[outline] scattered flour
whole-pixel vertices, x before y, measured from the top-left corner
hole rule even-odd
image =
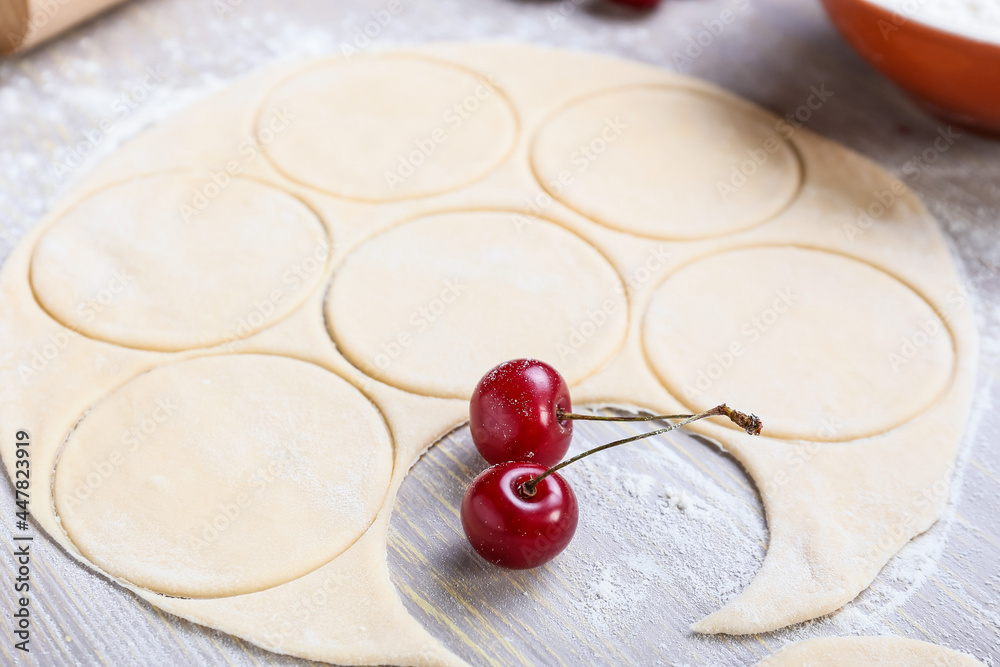
[[[0,60],[0,116],[7,131],[0,140],[0,206],[7,220],[0,227],[0,259],[6,255],[78,174],[57,178],[52,170],[142,77],[146,66],[160,66],[172,75],[132,112],[79,168],[81,174],[133,134],[250,71],[303,56],[339,52],[386,2],[373,0],[346,7],[336,3],[241,4],[234,14],[215,16],[209,2],[199,9],[184,3],[132,3],[23,59]],[[573,593],[580,620],[612,641],[656,647],[673,664],[732,664],[737,653],[752,665],[750,647],[726,638],[690,636],[686,625],[738,595],[758,571],[768,542],[766,526],[755,492],[724,476],[715,479],[702,471],[722,458],[700,444],[691,449],[698,462],[661,443],[581,463],[572,480],[585,510],[575,547],[554,563],[572,585],[557,591],[519,591],[517,597],[526,616],[540,599]],[[853,94],[842,67],[791,59],[773,46],[776,33],[798,34],[800,17],[809,28],[826,25],[815,7],[792,13],[771,11],[766,3],[708,2],[670,3],[644,20],[581,8],[580,3],[529,3],[490,0],[476,5],[450,0],[424,5],[405,0],[405,12],[372,40],[371,49],[422,41],[500,38],[617,54],[667,67],[695,35],[725,10],[748,8],[685,72],[706,77],[782,112],[793,109],[811,83],[830,80],[845,105],[817,119],[811,128],[847,142],[891,170],[904,163],[922,139],[901,140],[892,135],[893,96]],[[222,651],[233,664],[298,664],[170,616],[168,633],[151,608],[72,561],[47,539],[38,539],[39,659],[48,664],[82,664],[46,630],[63,628],[78,649],[115,658],[140,654],[151,664],[218,661]],[[979,172],[999,155],[985,143],[963,137],[963,146],[909,180],[950,235],[978,296],[984,367],[996,372],[1000,341],[1000,308],[990,296],[1000,287],[1000,245],[996,240],[998,186]],[[894,557],[870,589],[838,613],[765,638],[770,648],[813,636],[888,632],[891,613],[918,591],[928,596],[937,609],[957,608],[929,582],[950,577],[940,566],[942,551],[956,549],[952,533],[977,546],[966,547],[970,570],[992,562],[995,552],[977,552],[987,540],[957,520],[955,509],[970,448],[967,442],[944,519]],[[906,18],[1000,44],[1000,4],[995,0],[873,0]],[[930,629],[954,647],[979,645],[992,633],[973,626],[970,613],[961,619],[968,627]],[[932,122],[909,112],[912,123],[933,140]],[[1000,498],[995,494],[962,507],[996,508]],[[1000,599],[1000,575],[987,580],[991,600]],[[566,6],[574,10],[559,23],[550,15]],[[431,554],[440,532],[430,529],[426,552]],[[137,43],[135,35],[154,28],[156,38]],[[975,609],[999,626],[996,610]],[[0,494],[4,504],[13,503],[8,484]],[[4,571],[12,571],[13,559],[0,556]],[[997,460],[980,446],[980,462]],[[976,414],[993,414],[986,399]],[[727,469],[747,483],[735,464]],[[970,439],[982,429],[970,424]]]

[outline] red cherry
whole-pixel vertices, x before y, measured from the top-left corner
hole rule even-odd
[[[473,440],[479,452],[491,464],[513,461],[529,461],[549,467],[559,462],[568,450],[572,437],[573,425],[571,420],[559,420],[559,412],[571,413],[571,402],[568,387],[558,372],[548,364],[534,359],[518,359],[505,362],[490,370],[479,382],[470,400],[470,427]]]
[[[578,523],[578,504],[574,493],[563,477],[553,473],[541,480],[530,495],[521,486],[527,481],[545,472],[546,467],[532,463],[506,462],[489,468],[478,475],[464,495],[461,511],[463,529],[471,545],[486,560],[498,566],[511,569],[528,569],[547,563],[564,550],[572,539]]]

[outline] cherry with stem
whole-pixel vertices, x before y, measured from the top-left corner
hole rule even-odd
[[[630,421],[628,422],[678,419],[682,420],[663,428],[611,442],[586,451],[549,468],[544,472],[522,483],[517,491],[525,498],[534,498],[538,484],[551,475],[577,461],[598,452],[624,444],[670,432],[691,423],[709,417],[724,415],[751,435],[760,435],[762,428],[762,422],[757,416],[733,410],[724,403],[700,413],[683,415],[665,415],[626,417],[608,417],[560,412],[560,419],[575,419],[599,421]]]
[[[505,568],[520,569],[536,567],[551,560],[568,546],[576,529],[579,511],[576,498],[569,484],[557,471],[587,456],[616,446],[666,433],[707,417],[726,417],[752,435],[759,435],[763,425],[758,417],[731,409],[725,403],[698,414],[661,415],[618,417],[573,413],[567,383],[553,367],[537,359],[514,359],[495,366],[477,384],[470,401],[470,429],[476,449],[492,466],[478,475],[464,494],[460,512],[463,529],[473,549],[489,562]],[[568,450],[573,431],[573,422],[578,420],[612,422],[676,421],[665,428],[611,442],[560,462]]]
[[[572,437],[574,421],[638,422],[685,419],[693,415],[664,415],[613,417],[573,413],[569,389],[564,379],[553,367],[537,359],[514,359],[500,364],[485,374],[476,387],[470,401],[470,430],[476,448],[489,463],[496,464],[512,461],[528,462],[550,467],[560,462],[568,451]]]

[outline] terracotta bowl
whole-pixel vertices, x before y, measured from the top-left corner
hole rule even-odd
[[[1000,45],[965,37],[944,31],[863,0],[821,0],[834,25],[857,52],[886,76],[913,96],[932,113],[951,122],[1000,137]]]

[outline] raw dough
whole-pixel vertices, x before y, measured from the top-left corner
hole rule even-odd
[[[881,636],[877,637],[836,637],[812,639],[792,644],[759,663],[759,667],[975,667],[983,664],[969,656],[934,644],[897,637]]]
[[[725,401],[767,417],[767,432],[770,437],[843,442],[884,432],[922,412],[945,389],[953,371],[954,353],[950,332],[926,301],[902,283],[871,265],[836,254],[796,247],[761,247],[731,251],[701,259],[671,275],[655,292],[644,325],[644,347],[654,369],[669,391],[694,411],[701,411]],[[779,368],[787,382],[761,382]],[[916,338],[912,353],[901,349],[901,341]]]
[[[479,179],[511,150],[517,131],[516,117],[496,85],[483,76],[454,64],[419,58],[388,56],[317,65],[298,72],[275,89],[267,98],[257,119],[257,133],[272,164],[292,179],[335,195],[374,201],[401,199],[451,190]]]
[[[312,285],[319,280],[329,251],[326,230],[309,206],[287,193],[252,180],[230,177],[223,172],[221,177],[205,173],[171,173],[133,179],[98,192],[73,206],[41,238],[31,260],[31,282],[40,304],[67,327],[98,339],[135,348],[172,351],[208,346],[244,338],[277,321],[300,304]]]
[[[107,572],[139,586],[167,595],[198,598],[238,595],[268,588],[302,576],[340,554],[367,530],[384,501],[392,470],[392,444],[382,417],[362,394],[338,376],[311,364],[278,356],[239,355],[201,358],[161,366],[125,384],[90,410],[68,437],[56,469],[54,499],[63,526],[83,555]]]
[[[574,403],[633,406],[661,413],[685,409],[668,387],[684,380],[734,329],[733,312],[707,318],[698,305],[712,293],[674,294],[678,279],[730,261],[748,301],[788,276],[828,303],[808,319],[863,337],[861,342],[799,324],[748,352],[725,378],[726,391],[757,401],[778,436],[752,439],[720,424],[698,422],[698,430],[722,443],[752,475],[766,506],[771,541],[761,571],[744,592],[695,626],[699,632],[757,633],[821,616],[850,602],[906,542],[939,517],[972,397],[977,342],[972,314],[938,226],[916,199],[871,163],[801,128],[740,189],[741,205],[713,201],[713,185],[777,128],[777,120],[712,86],[658,69],[589,55],[509,45],[440,45],[409,53],[290,65],[255,75],[133,139],[83,181],[4,263],[0,284],[0,423],[32,433],[32,516],[68,552],[160,608],[283,653],[331,663],[445,665],[462,663],[407,614],[389,579],[384,543],[398,485],[422,451],[467,418],[471,381],[500,356],[551,355],[573,382]],[[316,486],[283,479],[280,503],[301,522],[279,528],[301,545],[301,555],[268,548],[273,518],[250,513],[200,558],[186,549],[181,535],[274,450],[276,437],[312,442],[302,468],[316,474]],[[162,389],[184,387],[191,407],[123,464],[133,471],[101,482],[89,506],[69,507],[72,493]],[[385,188],[382,169],[471,83],[488,80],[495,91],[395,193]],[[374,378],[370,356],[407,326],[412,313],[453,270],[469,277],[469,299],[446,314],[450,326],[430,328]],[[582,168],[564,154],[604,115],[634,119],[606,152]],[[72,316],[111,270],[126,261],[137,277],[99,317],[81,322]],[[186,228],[176,207],[224,166],[237,159],[240,173]],[[793,439],[817,431],[812,402],[830,407],[842,422],[835,443]],[[226,334],[276,289],[281,297],[271,316],[243,336]],[[897,199],[873,224],[857,228],[857,212],[892,187]],[[939,314],[949,330],[925,341],[905,331],[930,311]],[[872,366],[907,344],[917,348],[898,378]],[[842,362],[809,376],[794,362],[821,349]],[[883,392],[896,393],[900,404],[877,416],[858,400]],[[240,145],[266,128],[273,130],[263,153],[241,158]],[[870,316],[904,338],[877,339],[869,322],[836,322]],[[584,341],[563,360],[554,347],[576,331]],[[283,103],[294,116],[280,134],[268,124]],[[593,312],[607,293],[624,305],[616,314]],[[323,262],[310,254],[327,236],[335,241]],[[13,471],[12,439],[4,438],[0,452]],[[359,493],[355,472],[369,465],[373,471]],[[204,490],[203,500],[183,497],[188,482]],[[409,74],[428,85],[415,100]],[[283,283],[287,270],[300,277],[295,289]]]
[[[628,310],[621,279],[597,250],[563,228],[540,219],[497,212],[472,212],[439,215],[408,222],[383,233],[351,253],[334,275],[326,309],[329,329],[341,352],[369,376],[414,393],[468,399],[483,373],[504,360],[527,356],[552,362],[572,385],[596,371],[621,345],[627,328]]]
[[[619,230],[661,239],[689,239],[706,238],[739,231],[767,221],[788,204],[800,185],[800,169],[794,150],[777,131],[774,119],[748,105],[738,106],[709,94],[662,86],[638,86],[599,93],[571,103],[548,120],[538,131],[532,149],[532,163],[542,183],[568,206],[600,223]],[[568,186],[559,188],[560,172],[580,172]]]

